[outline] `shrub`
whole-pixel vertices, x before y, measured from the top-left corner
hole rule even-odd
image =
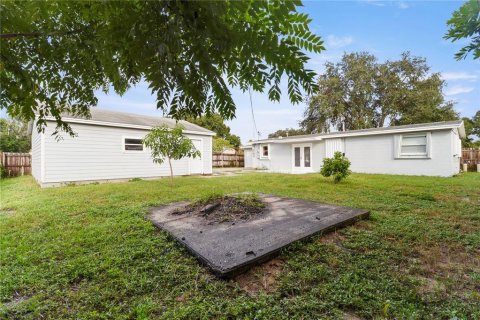
[[[324,177],[328,177],[333,176],[334,182],[337,183],[346,178],[351,172],[349,169],[351,163],[342,153],[337,151],[335,153],[333,158],[325,158],[323,161],[323,165],[320,172]]]
[[[8,173],[6,169],[1,165],[0,166],[0,178],[6,178],[8,177]]]

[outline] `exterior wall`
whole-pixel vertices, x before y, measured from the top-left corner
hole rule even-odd
[[[430,142],[430,158],[411,159],[395,158],[395,140],[396,134],[371,135],[342,138],[342,146],[346,156],[351,162],[351,171],[361,173],[439,176],[451,176],[459,173],[461,142],[457,130],[446,129],[431,131]],[[270,143],[269,159],[260,159],[260,144],[254,144],[252,150],[252,167],[260,169],[266,169],[272,172],[292,173],[292,145],[298,143]],[[318,172],[322,166],[326,153],[328,139],[320,141],[312,141],[312,168],[311,172]]]
[[[149,150],[137,151],[123,151],[123,138],[143,138],[148,132],[147,130],[88,125],[84,124],[71,124],[73,131],[78,134],[74,138],[64,134],[58,142],[51,134],[54,129],[53,123],[45,129],[44,158],[45,167],[44,178],[40,181],[44,184],[60,182],[108,180],[170,176],[168,162],[160,165],[154,163],[151,159]],[[203,147],[201,151],[203,164],[203,173],[208,174],[212,173],[212,138],[208,136],[187,134],[190,139],[201,139]],[[189,175],[189,158],[172,161],[174,175]]]
[[[459,173],[460,171],[460,162],[462,154],[462,144],[461,139],[457,131],[452,129],[451,133],[452,143],[452,174],[454,175]]]
[[[271,143],[269,146],[269,159],[264,159],[260,158],[260,144],[253,145],[252,149],[252,153],[248,155],[251,159],[252,168],[262,169],[266,169],[272,172],[285,173],[292,173],[293,165],[293,155],[292,146],[296,143]],[[317,141],[312,143],[311,156],[311,172],[319,172],[325,153],[324,141]],[[247,152],[245,152],[245,159],[247,159]],[[248,160],[245,160],[247,164]]]
[[[35,126],[33,126],[32,133],[31,141],[32,145],[32,164],[31,162],[32,170],[32,175],[37,181],[41,181],[42,174],[41,169],[41,145],[42,135],[41,133],[39,134]]]
[[[244,152],[244,167],[247,168],[253,168],[253,153],[252,149],[245,149]]]
[[[413,175],[442,176],[450,176],[454,174],[452,163],[452,130],[431,131],[431,158],[427,159],[395,159],[394,156],[395,151],[394,134],[379,135],[352,137],[345,137],[345,155],[351,162],[351,168],[352,172],[367,173],[392,174]]]

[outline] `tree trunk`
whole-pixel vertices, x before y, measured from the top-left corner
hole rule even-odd
[[[173,186],[174,183],[173,178],[173,171],[172,167],[171,160],[169,157],[168,159],[170,170],[171,185]]]

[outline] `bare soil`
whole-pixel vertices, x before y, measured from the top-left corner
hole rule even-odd
[[[182,208],[176,210],[171,214],[178,215],[191,214],[201,216],[207,220],[209,224],[226,223],[234,223],[237,221],[246,221],[263,214],[266,206],[256,194],[240,194],[238,195],[216,196],[194,202]]]

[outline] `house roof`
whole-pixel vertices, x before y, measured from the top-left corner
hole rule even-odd
[[[215,135],[215,133],[202,127],[183,120],[176,120],[171,118],[136,114],[109,110],[98,108],[91,108],[90,111],[91,117],[89,118],[75,115],[67,114],[62,115],[62,120],[71,123],[82,123],[96,125],[136,128],[141,129],[149,129],[156,126],[166,125],[166,126],[171,128],[175,127],[177,123],[183,126],[186,133],[196,133],[208,135]]]
[[[311,141],[342,137],[359,136],[374,135],[383,134],[402,133],[437,130],[448,129],[458,129],[459,134],[461,137],[465,137],[465,132],[463,120],[457,120],[453,121],[449,121],[417,124],[395,126],[376,128],[353,130],[338,132],[322,133],[318,134],[300,135],[287,137],[275,138],[253,141],[249,144],[270,143],[284,143],[302,141]]]

